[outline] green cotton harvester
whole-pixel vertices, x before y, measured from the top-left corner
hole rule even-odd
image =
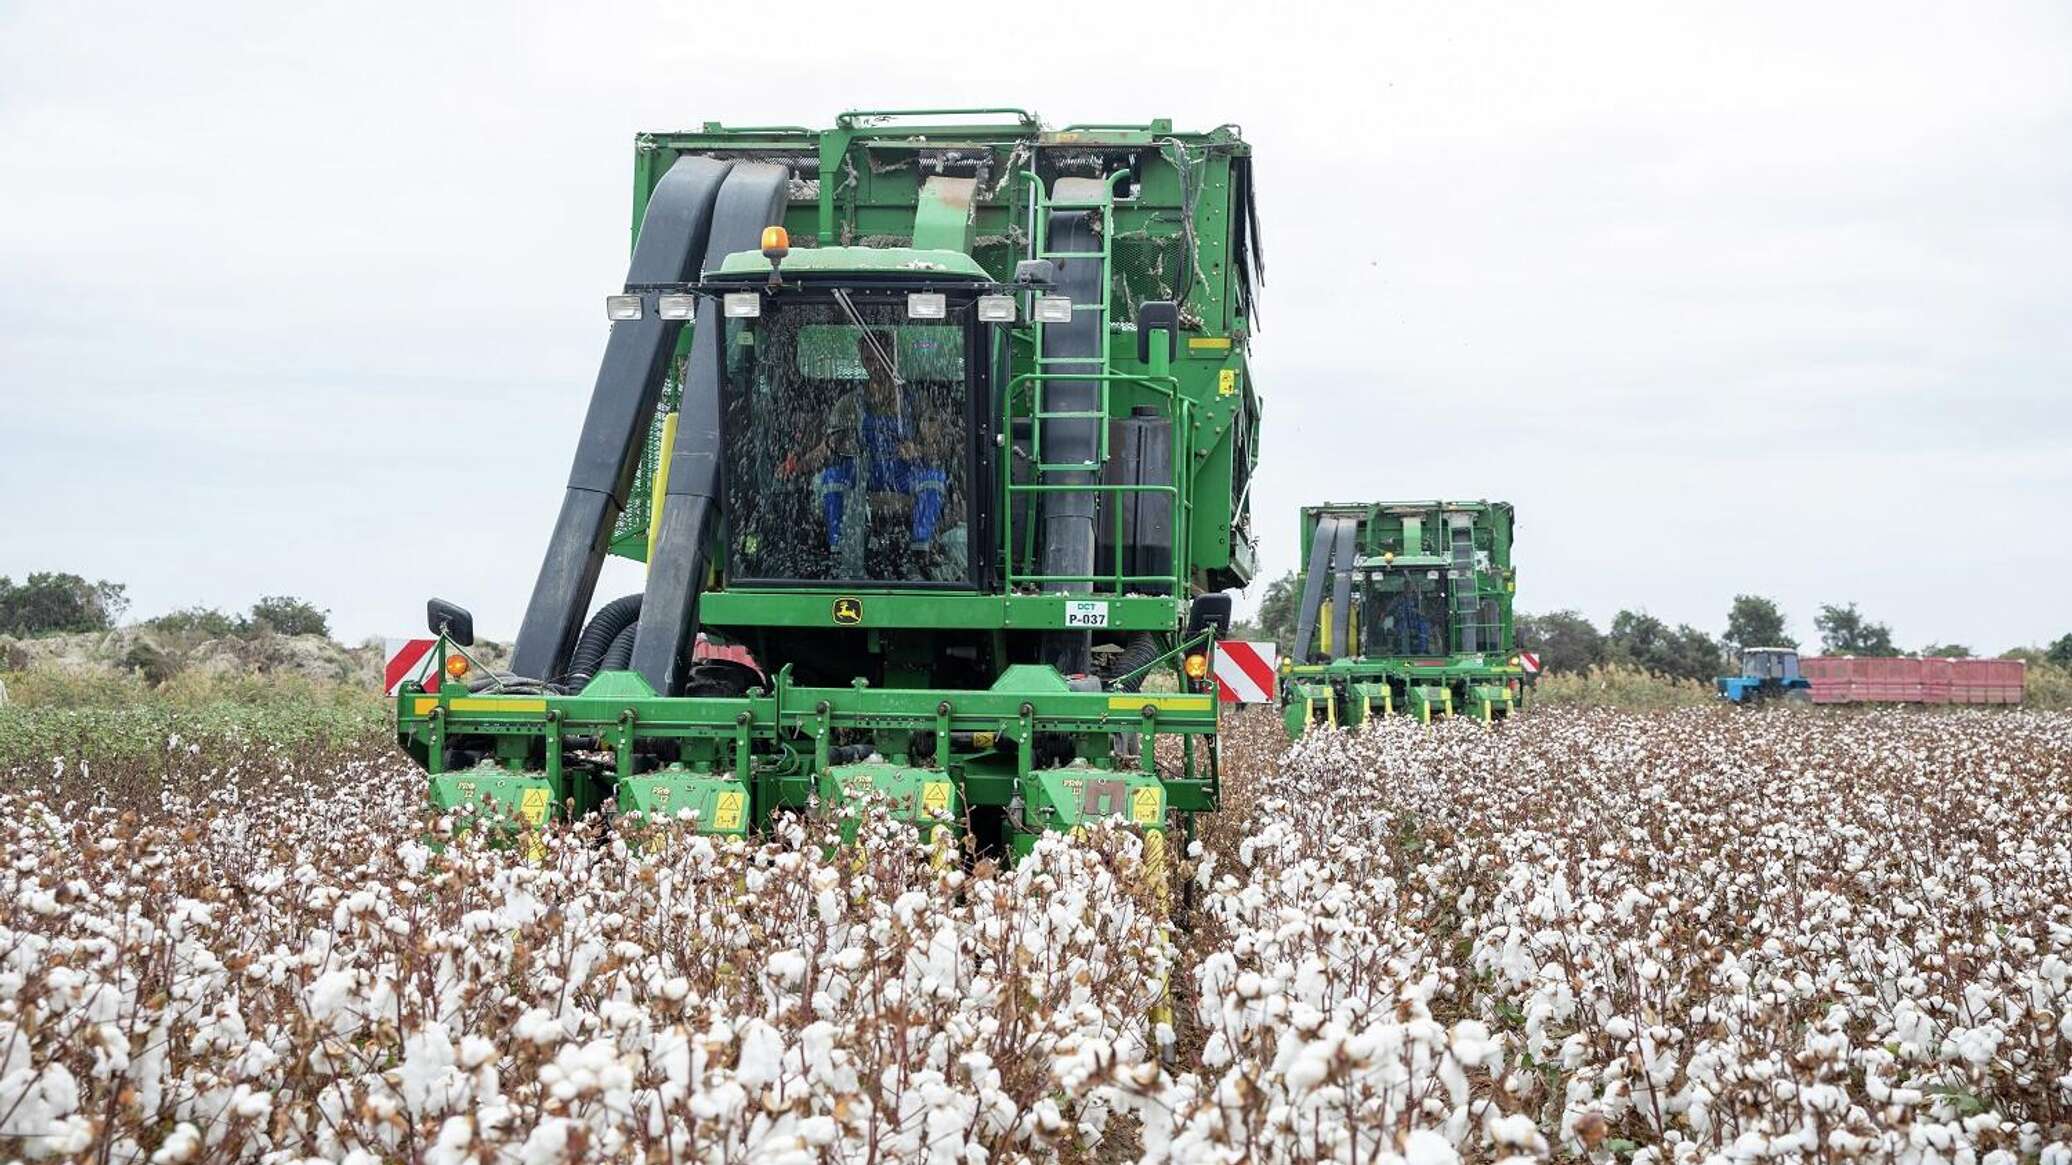
[[[1513,509],[1507,502],[1421,501],[1321,505],[1301,511],[1302,545],[1310,548],[1302,583],[1293,651],[1283,661],[1281,701],[1288,734],[1298,737],[1312,725],[1353,726],[1372,716],[1404,712],[1427,722],[1438,716],[1471,715],[1490,722],[1506,716],[1524,701],[1529,680],[1514,632]]]
[[[632,258],[624,287],[606,299],[610,333],[567,487],[506,673],[469,659],[473,618],[439,599],[429,611],[447,673],[399,694],[398,735],[442,810],[477,804],[534,825],[595,812],[741,835],[787,813],[829,813],[874,789],[940,847],[1013,858],[1046,832],[1108,818],[1136,823],[1166,852],[1165,833],[1218,806],[1217,712],[1204,659],[1255,563],[1247,504],[1260,408],[1246,365],[1259,258],[1250,151],[1234,127],[1177,133],[1168,121],[1047,128],[1019,109],[843,113],[832,129],[721,126],[636,137]],[[607,554],[646,562],[644,590],[600,603],[593,593]]]

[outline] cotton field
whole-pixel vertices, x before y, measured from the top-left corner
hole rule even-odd
[[[1240,719],[1226,738],[1227,802],[1172,873],[1185,892],[1154,884],[1127,829],[1047,842],[1017,867],[935,863],[907,832],[867,814],[861,845],[830,846],[835,821],[805,820],[754,844],[579,830],[552,834],[537,861],[460,838],[436,851],[416,797],[419,776],[380,748],[293,756],[170,741],[159,757],[99,775],[66,761],[8,774],[0,935],[0,1149],[12,1156],[140,1161],[983,1161],[1298,1161],[1837,1159],[2072,1164],[2072,716],[2021,714],[1536,713],[1503,725],[1385,723],[1358,736],[1317,734],[1288,750],[1267,718]]]

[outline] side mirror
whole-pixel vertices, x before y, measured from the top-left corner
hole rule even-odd
[[[456,604],[435,597],[427,602],[427,628],[436,635],[443,634],[460,646],[466,647],[474,644],[472,616],[467,610]]]
[[[1191,639],[1206,629],[1213,627],[1217,638],[1227,637],[1231,627],[1233,606],[1232,596],[1226,592],[1212,592],[1195,597],[1190,605],[1186,629],[1183,639]]]
[[[1154,331],[1164,331],[1168,351],[1168,359],[1178,359],[1179,307],[1176,301],[1145,301],[1138,307],[1136,336],[1138,360],[1149,365],[1151,337]]]
[[[1056,275],[1055,263],[1048,259],[1025,259],[1017,262],[1013,275],[1013,282],[1018,288],[1047,288],[1055,285]]]

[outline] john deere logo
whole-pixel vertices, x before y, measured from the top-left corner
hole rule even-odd
[[[834,600],[832,611],[832,620],[837,625],[852,626],[860,624],[863,618],[863,606],[860,599],[845,597]]]

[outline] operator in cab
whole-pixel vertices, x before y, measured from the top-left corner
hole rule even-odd
[[[895,336],[887,330],[860,330],[855,348],[864,373],[864,384],[840,397],[829,411],[822,439],[802,458],[806,467],[815,470],[814,492],[826,530],[828,548],[845,578],[868,578],[867,555],[872,539],[873,516],[896,518],[903,513],[910,551],[917,557],[927,553],[943,520],[948,479],[940,427],[898,376]]]

